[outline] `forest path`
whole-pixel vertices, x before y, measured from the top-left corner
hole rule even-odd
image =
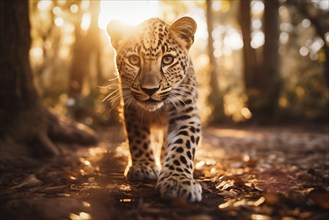
[[[124,141],[124,137],[118,128],[105,128],[100,133],[101,141],[98,146],[87,148],[69,145],[62,145],[64,156],[42,161],[27,160],[7,161],[0,164],[1,175],[0,180],[0,219],[116,219],[264,219],[280,219],[284,220],[305,219],[329,219],[329,144],[328,127],[282,127],[239,127],[223,128],[213,127],[204,129],[202,144],[197,151],[195,176],[203,185],[203,202],[190,204],[180,200],[162,201],[154,190],[154,183],[129,183],[123,175],[127,163],[128,149]]]

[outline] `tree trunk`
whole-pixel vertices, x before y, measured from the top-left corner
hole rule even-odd
[[[278,51],[279,45],[279,16],[278,12],[279,8],[279,0],[265,0],[264,26],[265,41],[263,53],[263,71],[262,78],[263,104],[262,108],[260,110],[268,116],[274,116],[276,112],[278,105],[278,101],[281,89],[281,78],[279,72],[279,55]]]
[[[241,28],[244,46],[243,47],[243,79],[246,93],[248,98],[247,105],[252,113],[254,118],[258,116],[256,114],[258,111],[259,101],[261,94],[261,90],[259,87],[259,80],[258,80],[260,72],[259,64],[256,58],[256,53],[255,49],[251,47],[251,10],[250,6],[251,0],[240,1],[240,15],[239,20]]]
[[[240,1],[240,22],[242,33],[244,46],[243,49],[244,71],[244,80],[245,90],[248,97],[247,105],[251,112],[254,120],[266,120],[275,114],[281,87],[279,73],[278,36],[279,38],[278,19],[278,6],[279,4],[277,0],[266,0],[265,5],[264,26],[265,42],[263,50],[263,66],[260,61],[256,59],[256,51],[251,46],[251,25],[250,0]]]
[[[224,113],[224,109],[223,96],[220,91],[219,87],[216,61],[214,56],[213,43],[212,33],[213,31],[213,16],[211,6],[211,2],[210,0],[206,0],[206,17],[207,21],[208,37],[208,54],[209,58],[210,78],[210,88],[211,90],[208,99],[209,104],[212,106],[213,110],[212,117],[209,121],[215,122],[213,123],[224,121],[227,119]]]
[[[59,118],[53,113],[45,108],[41,102],[33,84],[32,75],[29,60],[29,51],[31,43],[28,1],[13,0],[11,1],[0,1],[1,30],[2,34],[0,45],[1,58],[0,91],[0,120],[1,124],[0,129],[0,139],[1,151],[11,151],[10,147],[7,146],[9,142],[21,142],[38,148],[29,149],[34,152],[36,150],[43,155],[56,155],[60,154],[60,150],[53,142],[54,140],[73,141],[90,144],[96,142],[96,137],[93,131],[85,127],[81,127],[69,120],[63,118]]]

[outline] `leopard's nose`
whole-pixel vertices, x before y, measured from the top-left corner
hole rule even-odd
[[[144,92],[150,96],[152,96],[155,92],[159,90],[160,87],[154,88],[149,88],[141,87],[141,88]]]

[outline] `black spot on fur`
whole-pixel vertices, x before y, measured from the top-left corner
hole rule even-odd
[[[191,171],[185,168],[184,167],[184,171],[187,173],[191,174]]]
[[[178,160],[174,160],[174,164],[178,166],[180,165],[180,162]]]
[[[183,156],[181,156],[180,159],[182,163],[186,164],[187,162],[186,158]]]
[[[140,149],[137,154],[135,156],[137,157],[141,157],[143,153]]]
[[[191,136],[191,142],[194,143],[195,143],[195,140],[194,136]]]
[[[196,144],[198,144],[199,143],[200,137],[197,137],[196,140]]]
[[[185,150],[181,147],[178,147],[176,150],[177,153],[181,153]]]
[[[183,140],[181,139],[177,139],[175,142],[175,144],[182,144],[183,142]]]
[[[172,124],[177,121],[190,119],[192,117],[189,115],[184,115],[171,119],[169,123]]]
[[[189,150],[191,147],[191,145],[189,140],[187,140],[186,142],[186,146]],[[192,137],[193,137],[193,136],[192,135]]]
[[[188,126],[184,125],[185,126],[182,126],[178,129],[180,130],[188,128]]]
[[[192,160],[192,156],[190,151],[189,152],[188,150],[187,155],[190,160]]]
[[[190,107],[183,112],[185,113],[189,113],[195,109],[192,107]],[[185,102],[184,101],[184,103],[185,103]]]
[[[184,131],[181,131],[177,134],[180,135],[188,136],[188,132],[183,130]]]

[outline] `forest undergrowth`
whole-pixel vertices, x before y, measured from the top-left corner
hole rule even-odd
[[[77,145],[60,145],[63,155],[52,159],[35,160],[24,158],[2,161],[0,165],[0,185],[1,219],[162,219],[279,219],[283,220],[312,219],[329,219],[329,139],[327,126],[318,127],[314,126],[303,128],[299,126],[253,127],[210,127],[204,129],[202,143],[197,151],[194,176],[201,182],[203,189],[203,201],[199,203],[190,203],[180,200],[163,201],[154,190],[155,182],[133,183],[127,181],[123,175],[128,159],[128,148],[123,135],[117,128],[99,128],[100,143],[90,148],[83,148]]]

